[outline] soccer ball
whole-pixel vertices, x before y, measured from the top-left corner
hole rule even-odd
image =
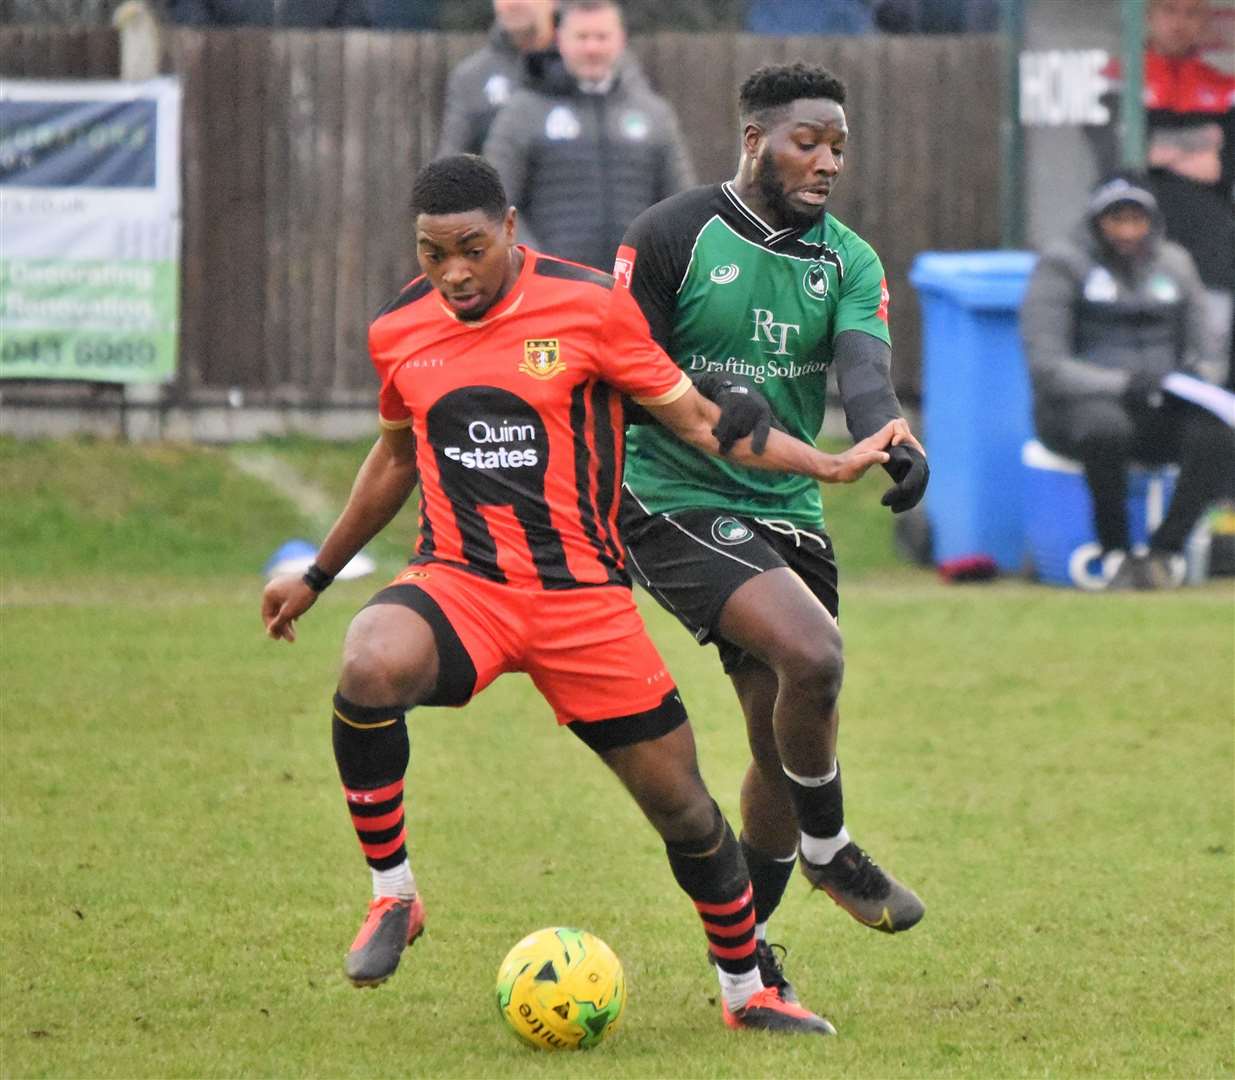
[[[516,1035],[525,1042],[543,1049],[588,1049],[598,1044],[614,1030],[622,1013],[626,998],[624,973],[618,957],[603,941],[587,931],[563,927],[548,927],[528,935],[510,950],[499,969],[496,986],[497,1008]]]

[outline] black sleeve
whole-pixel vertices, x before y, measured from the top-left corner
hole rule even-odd
[[[651,337],[668,353],[675,323],[678,291],[687,273],[697,234],[712,214],[710,188],[695,188],[662,201],[643,211],[627,228],[615,260],[614,275],[619,284],[626,283],[649,325]],[[624,397],[625,424],[642,424],[655,422],[645,410]]]
[[[858,441],[878,431],[885,423],[904,415],[891,382],[891,347],[878,338],[859,330],[845,330],[836,337],[833,352],[833,365],[848,428],[854,440]]]
[[[678,291],[687,271],[697,230],[691,228],[696,215],[679,212],[680,196],[657,204],[641,213],[626,230],[615,267],[615,276],[622,279],[624,270],[628,271],[631,292],[648,322],[653,339],[668,352],[675,318]],[[624,258],[629,264],[628,269],[621,266]]]

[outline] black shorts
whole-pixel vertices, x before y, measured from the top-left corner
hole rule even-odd
[[[738,587],[764,571],[780,567],[793,570],[834,619],[839,616],[838,575],[831,541],[825,531],[804,529],[776,519],[741,517],[721,508],[680,510],[664,514],[647,514],[627,488],[623,489],[620,529],[628,554],[628,567],[636,581],[687,628],[700,644],[716,643],[726,673],[735,671],[748,654],[719,635],[717,625],[723,606]]]

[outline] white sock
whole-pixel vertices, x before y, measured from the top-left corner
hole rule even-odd
[[[729,974],[717,965],[717,971],[722,995],[726,1005],[731,1012],[745,1005],[751,997],[764,988],[757,966],[747,973],[737,974]]]
[[[373,892],[374,898],[389,897],[397,897],[409,899],[416,895],[416,885],[409,862],[406,858],[399,866],[385,870],[371,869]]]
[[[825,865],[831,862],[835,855],[851,841],[846,829],[842,827],[841,831],[835,837],[825,838],[813,837],[804,833],[800,834],[799,848],[801,854],[808,862],[818,865]]]

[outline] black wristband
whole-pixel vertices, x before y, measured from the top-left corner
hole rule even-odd
[[[316,563],[312,563],[303,574],[302,581],[312,590],[317,593],[324,591],[334,580],[334,576],[326,573]]]

